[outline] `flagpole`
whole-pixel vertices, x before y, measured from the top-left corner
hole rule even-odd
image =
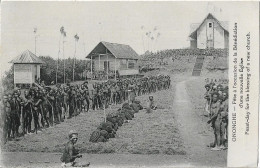
[[[75,75],[74,77],[75,69],[75,65],[76,51],[76,38],[75,41],[75,49],[73,63],[73,83],[74,81]]]
[[[65,71],[65,60],[64,49],[64,45],[65,41],[64,40],[64,36],[63,38],[63,53],[64,65],[63,64],[64,68],[64,85],[65,83],[65,78],[66,80]]]
[[[34,28],[35,40],[35,56],[36,54],[36,42],[37,34],[36,36],[37,30],[37,28]]]
[[[36,54],[36,34],[35,36],[35,56]]]
[[[59,62],[60,48],[61,35],[62,35],[61,33],[59,40],[59,46],[58,57],[57,61],[56,74],[56,85],[58,83],[57,79],[58,73]]]

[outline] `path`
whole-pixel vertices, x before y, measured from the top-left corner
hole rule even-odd
[[[183,167],[194,166],[199,167],[203,166],[218,167],[226,165],[226,151],[209,151],[211,150],[205,146],[214,139],[213,138],[212,131],[209,131],[204,118],[204,122],[201,115],[199,115],[193,107],[186,89],[187,77],[182,76],[180,80],[175,78],[177,84],[172,86],[176,87],[174,95],[173,109],[173,113],[176,113],[179,128],[184,144],[187,155],[156,155],[158,154],[151,155],[129,154],[84,154],[82,160],[86,160],[91,162],[93,167],[142,167]],[[4,161],[5,165],[17,167],[18,166],[25,167],[60,167],[60,163],[59,160],[61,153],[27,152],[18,152],[10,153],[6,152],[2,156],[0,159],[0,163]],[[189,80],[198,80],[198,78],[189,78]]]
[[[209,129],[206,124],[206,119],[203,123],[202,116],[196,113],[191,102],[190,102],[188,93],[187,92],[186,84],[187,80],[176,83],[176,90],[174,100],[174,107],[177,114],[177,119],[179,123],[179,129],[184,142],[185,149],[187,153],[187,156],[191,163],[197,166],[199,165],[208,166],[225,166],[227,158],[226,151],[212,151],[206,146],[213,141],[213,133]],[[192,78],[188,80],[197,80],[197,78]]]

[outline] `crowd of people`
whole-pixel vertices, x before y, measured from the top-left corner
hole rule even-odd
[[[226,80],[221,79],[217,81],[212,79],[211,81],[207,80],[205,86],[206,92],[204,96],[204,97],[206,101],[205,105],[205,109],[206,115],[205,113],[203,114],[210,118],[209,119],[206,123],[210,124],[214,131],[214,142],[210,143],[209,147],[211,147],[211,150],[223,150],[227,149],[228,145],[228,110],[229,112],[228,105],[228,81]]]
[[[110,104],[119,104],[127,101],[132,104],[135,100],[135,96],[139,96],[145,94],[149,94],[156,91],[169,88],[171,82],[169,76],[160,75],[158,76],[154,76],[139,78],[134,78],[113,80],[103,81],[105,82],[98,81],[90,85],[87,80],[82,84],[78,85],[69,83],[63,85],[57,84],[53,87],[45,86],[43,81],[40,85],[34,83],[29,89],[22,91],[21,89],[17,88],[10,92],[6,92],[3,97],[3,106],[4,112],[2,117],[3,121],[3,138],[4,142],[23,135],[40,132],[41,129],[49,127],[64,121],[65,118],[69,119],[77,115],[82,112],[87,112],[91,109],[94,110],[107,108]]]
[[[215,56],[219,56],[226,57],[228,56],[228,49],[192,49],[188,48],[190,49],[168,49],[156,52],[157,53],[149,53],[144,55],[144,59],[148,59],[159,58],[159,59],[172,57],[177,56],[182,56],[199,55]]]
[[[143,55],[142,56],[141,63],[141,67],[152,68],[156,67],[160,67],[162,65],[167,65],[170,57],[173,62],[176,60],[181,60],[190,62],[190,60],[192,60],[197,57],[196,56],[200,55],[211,56],[213,57],[213,59],[221,57],[221,58],[229,56],[228,55],[228,49],[168,49],[160,51],[153,53],[147,53]]]

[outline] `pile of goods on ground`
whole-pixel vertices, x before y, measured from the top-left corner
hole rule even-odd
[[[97,142],[104,142],[108,141],[109,138],[115,138],[116,131],[117,131],[119,127],[123,125],[124,122],[128,122],[134,118],[134,114],[140,112],[138,111],[143,109],[144,108],[140,105],[140,101],[135,100],[132,104],[129,105],[129,103],[124,103],[122,106],[122,108],[118,109],[117,112],[108,114],[106,117],[106,120],[99,125],[98,128],[91,133],[89,141],[94,143]]]

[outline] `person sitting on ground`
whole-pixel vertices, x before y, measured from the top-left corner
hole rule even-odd
[[[151,113],[153,111],[151,110],[156,110],[157,109],[157,105],[156,107],[153,97],[154,96],[149,96],[149,99],[148,104],[146,109],[147,111],[147,113]]]
[[[69,134],[69,139],[70,139],[68,143],[66,143],[65,148],[63,154],[61,158],[62,163],[62,167],[66,167],[70,166],[75,167],[87,167],[91,164],[89,163],[86,164],[78,163],[74,160],[77,158],[81,158],[83,156],[79,153],[78,149],[75,148],[75,145],[78,139],[78,133],[72,130],[71,130]]]

